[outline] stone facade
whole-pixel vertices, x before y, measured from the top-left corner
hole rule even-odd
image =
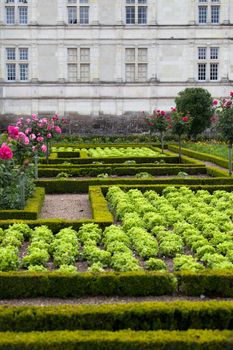
[[[151,111],[155,108],[169,109],[173,105],[177,93],[186,87],[203,87],[208,89],[214,97],[226,96],[231,89],[233,78],[233,0],[85,0],[1,0],[0,5],[0,115],[28,115],[32,113],[48,114],[53,113],[74,117],[80,115],[87,118],[110,116],[129,116],[141,111]],[[87,8],[81,12],[80,7]],[[26,6],[27,10],[19,9]],[[15,10],[8,10],[12,6]],[[143,11],[139,7],[146,7]]]

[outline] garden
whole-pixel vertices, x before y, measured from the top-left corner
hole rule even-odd
[[[156,110],[151,114],[143,114],[147,135],[141,143],[138,136],[124,140],[117,138],[115,143],[112,139],[69,138],[63,132],[69,120],[58,116],[19,118],[16,123],[11,123],[1,136],[0,151],[0,349],[121,349],[212,350],[233,348],[233,190],[232,167],[233,117],[233,92],[228,99],[213,100],[209,93],[202,89],[189,89],[177,96],[176,105],[169,111]],[[216,136],[210,140],[199,138],[206,129]],[[204,98],[201,104],[192,105],[193,95]]]

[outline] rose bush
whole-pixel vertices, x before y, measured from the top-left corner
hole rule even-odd
[[[231,96],[227,99],[226,98],[222,98],[219,100],[215,99],[213,102],[213,105],[215,109],[215,112],[218,118],[216,121],[217,123],[217,127],[225,141],[228,143],[229,153],[228,152],[229,168],[229,174],[231,177],[232,173],[232,155],[233,133],[233,90],[229,95]]]
[[[151,134],[155,132],[156,133],[157,131],[160,135],[160,137],[162,152],[163,154],[164,148],[164,135],[168,128],[170,120],[170,116],[168,116],[166,112],[162,110],[154,110],[152,115],[148,116],[145,116],[145,120],[149,128]]]

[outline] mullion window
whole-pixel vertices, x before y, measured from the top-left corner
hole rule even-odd
[[[147,22],[147,0],[126,0],[125,14],[126,16],[126,24],[146,24]]]
[[[68,24],[78,24],[76,23],[83,24],[89,24],[89,11],[88,0],[68,0],[67,7],[68,20]]]
[[[28,22],[28,8],[27,4],[28,4],[27,0],[21,0],[15,1],[7,0],[5,8],[5,18],[6,24],[17,24],[15,23],[22,24],[27,24]]]

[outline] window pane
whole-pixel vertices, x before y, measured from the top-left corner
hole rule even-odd
[[[15,48],[7,48],[6,51],[7,56],[7,60],[14,60],[16,59]]]
[[[69,48],[68,51],[68,62],[77,62],[77,49],[75,48]]]
[[[89,7],[85,6],[81,6],[80,9],[80,24],[88,24],[89,22]]]
[[[28,8],[26,7],[19,7],[19,23],[22,24],[27,24],[28,22]]]
[[[88,64],[81,64],[80,67],[80,80],[83,81],[89,81],[90,79],[90,65]]]
[[[88,48],[81,48],[80,51],[80,61],[83,62],[89,62],[90,60],[90,49]]]
[[[216,63],[212,64],[211,62],[210,67],[210,80],[218,80],[218,64],[214,64]]]
[[[147,22],[147,7],[143,6],[144,7],[140,6],[138,8],[138,24],[146,24]]]
[[[135,81],[135,65],[133,64],[126,64],[126,73],[125,71],[126,77],[126,81]]]
[[[8,7],[4,8],[6,9],[6,23],[9,24],[14,24],[15,22],[15,8],[13,7]]]
[[[75,64],[69,64],[68,67],[68,80],[71,81],[77,81],[77,65]]]
[[[135,62],[135,49],[133,48],[126,48],[126,52],[125,50],[126,56],[126,62]]]
[[[16,65],[14,64],[7,64],[7,80],[10,81],[15,81],[16,79]]]
[[[20,60],[28,60],[28,49],[26,48],[20,48],[19,51],[19,56]]]
[[[202,81],[205,80],[206,80],[206,64],[198,64],[198,80]]]
[[[199,6],[198,11],[199,9],[199,23],[207,23],[207,7],[205,6]]]
[[[147,48],[139,48],[138,51],[138,61],[141,62],[146,62],[147,60]]]
[[[138,80],[142,81],[146,81],[147,79],[147,64],[139,64],[138,67]]]
[[[127,6],[126,9],[126,24],[135,24],[135,7],[133,6]]]
[[[206,58],[206,50],[207,52],[206,47],[199,47],[198,50],[198,59],[205,60]]]
[[[217,47],[211,47],[210,50],[210,59],[218,59],[219,57],[219,48]]]
[[[77,8],[75,7],[68,7],[68,23],[71,24],[77,24]]]
[[[219,8],[219,6],[211,6],[211,23],[219,23],[220,6]]]
[[[20,81],[24,81],[28,80],[28,64],[21,64],[19,65],[20,69]]]

